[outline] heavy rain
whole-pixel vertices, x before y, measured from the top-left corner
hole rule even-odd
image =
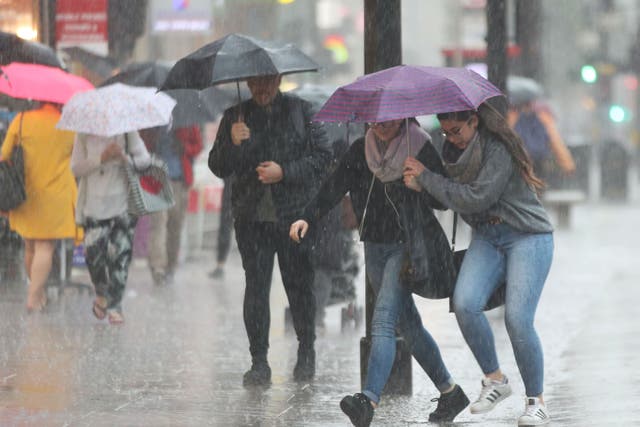
[[[639,290],[640,218],[640,0],[95,0],[0,0],[0,426],[369,426],[464,425],[640,426],[636,398],[640,398]],[[461,268],[452,250],[467,250]]]

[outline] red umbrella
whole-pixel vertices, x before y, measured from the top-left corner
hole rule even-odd
[[[35,64],[15,63],[0,67],[0,92],[13,98],[42,101],[64,104],[71,98],[74,93],[91,89],[94,87],[89,81],[83,78],[69,73],[58,68]]]

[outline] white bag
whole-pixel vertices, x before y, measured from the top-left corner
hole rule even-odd
[[[126,161],[125,166],[129,186],[128,197],[128,210],[130,214],[137,216],[146,215],[155,212],[170,209],[175,203],[172,188],[168,175],[168,169],[166,163],[155,156],[151,156],[151,161],[149,166],[143,169],[138,169],[132,164]]]

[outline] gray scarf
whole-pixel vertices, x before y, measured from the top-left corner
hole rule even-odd
[[[388,143],[385,150],[383,141],[379,141],[372,129],[369,129],[365,137],[365,156],[369,168],[378,179],[383,182],[391,182],[403,177],[404,162],[407,156],[416,157],[426,142],[431,140],[430,136],[418,125],[409,120],[409,126],[408,141],[406,134],[406,127],[394,138]]]
[[[444,162],[444,167],[450,177],[456,182],[465,184],[471,182],[476,179],[482,165],[483,153],[483,145],[478,131],[476,133],[469,144],[455,163],[450,163]]]

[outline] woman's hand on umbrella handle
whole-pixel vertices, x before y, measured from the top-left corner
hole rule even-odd
[[[101,154],[100,158],[101,164],[111,160],[122,160],[126,159],[123,149],[115,142],[108,145]]]
[[[407,175],[415,177],[419,176],[426,168],[421,162],[416,159],[412,157],[407,157],[404,164],[404,173],[403,171],[404,176],[408,176]]]
[[[241,145],[243,141],[250,138],[250,130],[242,120],[242,116],[240,116],[239,121],[233,124],[231,130],[231,136],[233,144],[237,146]]]
[[[298,220],[291,224],[289,235],[291,239],[298,243],[304,238],[308,230],[309,226],[307,222],[303,220]]]

